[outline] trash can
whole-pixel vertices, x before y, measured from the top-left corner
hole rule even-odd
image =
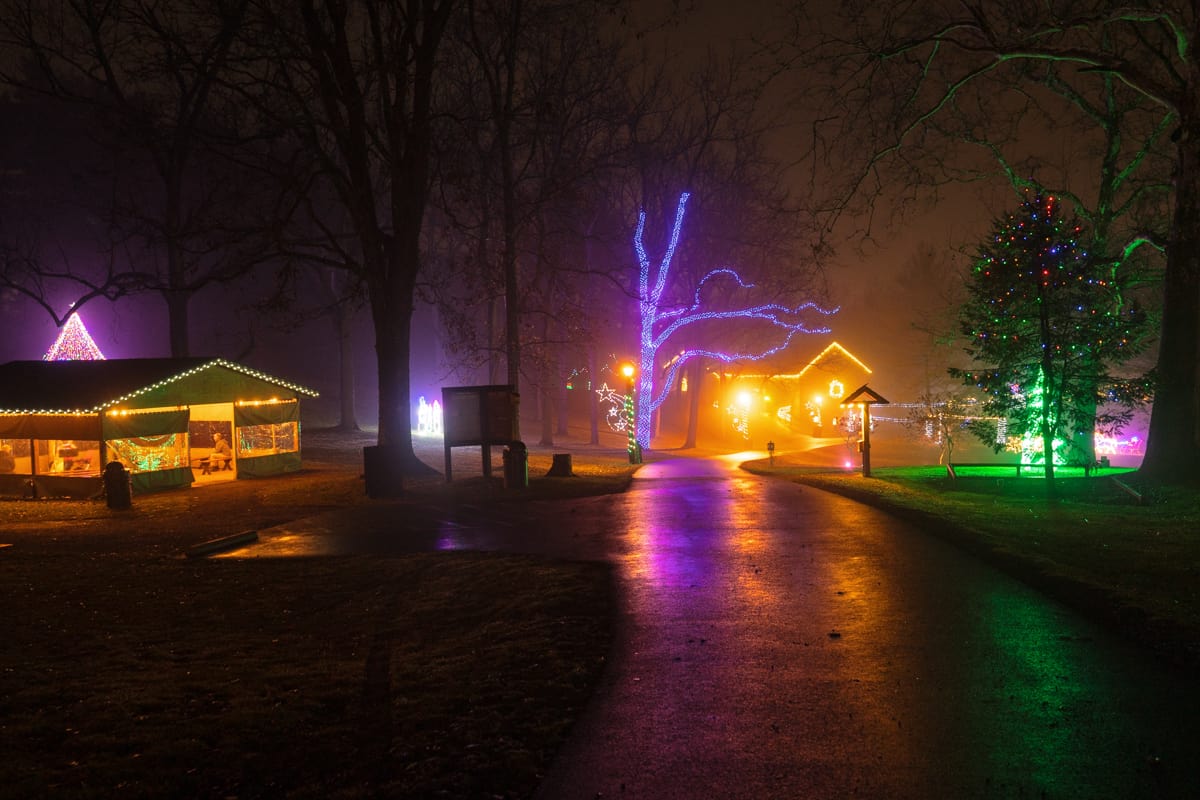
[[[111,509],[130,509],[132,502],[132,495],[131,476],[122,463],[115,460],[106,465],[103,475],[103,481],[107,506]]]
[[[364,446],[364,476],[366,493],[371,499],[400,497],[403,492],[403,457],[401,448],[393,446],[377,446]]]
[[[503,450],[504,489],[519,489],[528,487],[528,455],[526,445],[520,441],[514,441]]]

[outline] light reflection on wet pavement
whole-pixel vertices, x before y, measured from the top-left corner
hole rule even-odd
[[[445,508],[423,515],[376,509],[309,520],[263,532],[261,544],[230,555],[392,554],[437,549],[499,549],[571,558],[608,559],[618,565],[624,591],[620,642],[598,694],[537,796],[543,800],[606,797],[640,798],[1003,797],[1126,798],[1200,797],[1200,768],[1193,762],[1200,736],[1200,696],[1191,678],[1162,667],[1056,603],[899,521],[850,500],[736,470],[737,456],[724,459],[679,459],[647,464],[627,494],[557,505],[536,504],[496,520],[483,509]]]

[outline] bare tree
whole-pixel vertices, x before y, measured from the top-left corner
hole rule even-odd
[[[559,257],[576,249],[580,227],[576,220],[589,215],[585,188],[610,156],[606,143],[615,124],[609,107],[616,49],[609,36],[596,36],[598,18],[612,3],[605,0],[473,0],[452,31],[460,55],[449,61],[447,75],[455,94],[453,121],[441,142],[442,218],[458,235],[439,239],[455,254],[444,263],[457,269],[437,289],[461,353],[487,353],[489,381],[500,377],[501,355],[508,383],[529,388],[541,413],[543,443],[552,443],[563,348],[577,337],[578,309],[563,305],[582,269]]]
[[[639,264],[640,356],[636,409],[638,446],[644,450],[650,445],[652,413],[662,404],[678,370],[697,357],[718,360],[726,363],[760,359],[785,349],[797,334],[828,333],[828,328],[808,324],[808,317],[831,314],[810,301],[791,308],[772,302],[728,307],[710,306],[705,286],[709,281],[728,280],[743,289],[754,288],[730,268],[713,269],[695,285],[692,303],[675,306],[665,301],[671,280],[671,269],[681,234],[688,196],[685,192],[680,196],[669,238],[654,266],[643,242],[646,214],[640,214],[634,238],[634,246]],[[732,351],[709,345],[681,350],[660,379],[658,372],[659,355],[678,332],[715,323],[726,325],[741,321],[764,327],[774,336],[752,348]]]
[[[414,297],[421,264],[421,237],[431,181],[430,157],[439,54],[451,15],[461,7],[455,0],[416,0],[379,3],[308,0],[299,4],[264,1],[256,6],[256,28],[250,29],[264,60],[248,69],[243,87],[247,97],[256,98],[258,84],[266,84],[270,94],[260,98],[261,108],[297,145],[307,182],[326,187],[345,211],[350,230],[322,227],[319,217],[311,220],[331,248],[341,254],[340,266],[355,272],[365,289],[373,320],[379,384],[379,446],[393,448],[407,471],[429,471],[413,452],[410,403],[410,347]]]
[[[663,241],[680,193],[690,191],[688,236],[680,245],[675,267],[676,281],[660,302],[685,308],[693,302],[692,289],[704,281],[708,271],[720,265],[734,265],[745,274],[752,274],[760,297],[774,297],[781,305],[798,304],[801,298],[823,300],[822,274],[813,247],[819,240],[804,209],[792,199],[781,178],[785,171],[764,144],[779,122],[766,108],[764,79],[756,62],[736,50],[720,55],[711,52],[702,64],[673,79],[662,72],[640,75],[640,83],[629,88],[633,108],[628,125],[629,150],[625,169],[625,207],[645,208],[653,241]],[[755,352],[760,349],[753,333],[741,340],[736,327],[723,330],[719,347],[709,331],[697,338],[698,329],[681,331],[675,345],[706,350]],[[687,432],[684,447],[696,447],[702,380],[711,357],[699,354],[687,361],[689,392]],[[706,302],[732,306],[745,301],[736,281],[716,281],[706,286]]]
[[[884,5],[848,2],[822,32],[811,30],[812,17],[796,14],[805,63],[815,68],[826,65],[822,118],[813,118],[813,168],[866,153],[848,187],[861,199],[877,196],[887,187],[929,185],[909,179],[921,169],[920,156],[931,153],[933,123],[984,79],[1025,86],[1044,73],[1028,66],[1055,61],[1069,84],[1117,79],[1172,120],[1174,183],[1165,272],[1155,400],[1143,473],[1160,480],[1193,480],[1200,474],[1200,170],[1200,73],[1195,44],[1198,21],[1193,3],[1113,4],[1103,2],[1039,5],[1018,2]],[[853,209],[842,191],[825,206],[832,218]],[[995,102],[993,120],[1001,124],[1014,110]]]
[[[101,4],[77,0],[52,5],[32,0],[5,0],[0,10],[0,46],[12,48],[22,56],[0,75],[3,82],[86,109],[89,128],[108,150],[115,165],[113,189],[99,213],[111,222],[112,252],[120,251],[133,262],[116,268],[126,289],[136,284],[161,294],[167,306],[170,352],[177,357],[189,354],[188,302],[209,283],[236,279],[268,257],[255,225],[245,221],[253,187],[237,178],[241,172],[219,153],[217,143],[228,138],[235,125],[214,95],[229,65],[237,32],[244,22],[247,3],[243,0],[216,3],[186,2],[165,4],[148,0],[117,0]]]
[[[73,312],[98,299],[114,301],[144,288],[145,276],[130,267],[126,254],[108,238],[108,217],[97,214],[79,195],[111,195],[113,178],[104,170],[105,152],[95,147],[83,133],[88,116],[64,104],[23,92],[0,100],[0,286],[11,298],[40,307],[60,328]],[[79,159],[65,159],[63,153],[77,154]]]

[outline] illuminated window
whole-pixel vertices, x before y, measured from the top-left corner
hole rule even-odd
[[[244,426],[237,428],[237,456],[249,458],[285,453],[297,452],[299,448],[298,425],[296,421]]]
[[[100,442],[95,440],[39,439],[33,443],[37,473],[78,476],[97,476],[101,473],[100,452]],[[28,453],[28,443],[23,452]]]
[[[166,434],[143,436],[110,440],[107,444],[109,461],[120,461],[131,473],[149,472],[188,467],[188,436],[183,433],[170,433]]]
[[[32,464],[30,440],[26,439],[0,439],[0,474],[15,474],[28,475],[32,474]]]

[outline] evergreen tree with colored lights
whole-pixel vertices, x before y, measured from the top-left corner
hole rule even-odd
[[[1138,352],[1146,319],[1137,307],[1125,304],[1107,266],[1088,255],[1077,220],[1064,213],[1058,198],[1030,192],[1016,212],[997,224],[990,242],[982,247],[967,281],[968,298],[960,311],[961,332],[969,338],[965,350],[976,366],[950,372],[985,393],[985,413],[1008,419],[1009,434],[1040,439],[1040,455],[1047,479],[1053,479],[1054,461],[1091,465],[1091,448],[1076,444],[1084,437],[1091,442],[1093,411],[1100,401],[1126,401],[1127,395],[1116,390],[1121,383],[1107,372]],[[1095,413],[1095,427],[1107,432],[1119,428],[1131,415],[1127,403]]]

